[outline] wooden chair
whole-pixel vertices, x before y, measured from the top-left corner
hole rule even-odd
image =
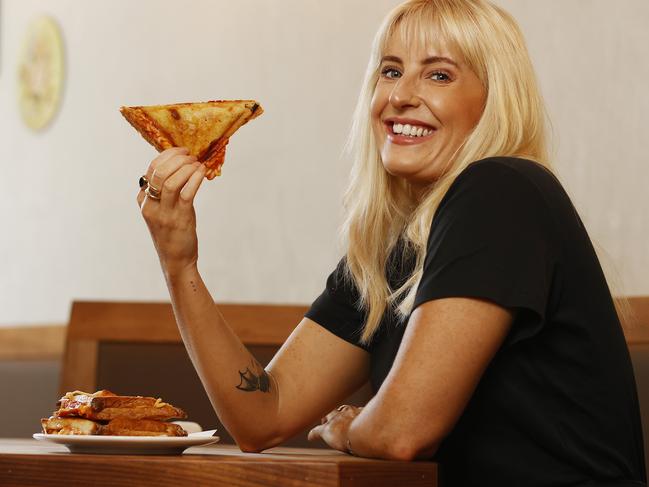
[[[625,298],[619,307],[624,308],[626,316],[622,316],[622,322],[626,340],[629,346],[649,345],[649,296],[631,296]],[[621,302],[618,299],[618,304]]]
[[[645,447],[645,463],[649,468],[649,296],[633,296],[625,299],[621,306],[626,312],[622,314],[622,323],[633,366],[639,400]]]
[[[234,443],[218,419],[186,352],[176,325],[170,303],[120,302],[96,302],[74,301],[67,331],[60,386],[61,394],[73,390],[93,391],[104,388],[122,395],[144,395],[162,398],[185,409],[189,419],[198,422],[206,429],[218,428],[222,443]],[[258,361],[265,367],[303,317],[308,307],[295,305],[219,304],[219,308],[228,323]],[[364,405],[371,395],[369,383],[346,401],[351,404]],[[306,438],[307,431],[286,442],[286,446],[325,447],[324,443],[308,442]]]

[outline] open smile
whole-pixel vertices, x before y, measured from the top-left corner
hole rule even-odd
[[[416,120],[400,119],[385,119],[384,124],[390,142],[399,145],[412,145],[425,142],[433,136],[437,129],[429,125]]]

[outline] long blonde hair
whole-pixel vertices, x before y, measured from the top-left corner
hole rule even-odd
[[[377,330],[387,309],[393,308],[404,318],[409,315],[421,276],[431,221],[440,202],[455,179],[471,162],[492,156],[516,156],[534,160],[549,168],[546,144],[546,113],[522,33],[515,21],[506,11],[484,0],[409,0],[396,8],[388,15],[375,37],[364,83],[354,115],[348,148],[354,160],[350,181],[344,200],[345,216],[341,231],[346,253],[345,278],[353,281],[360,293],[359,307],[365,310],[367,317],[360,340],[367,345]],[[385,172],[371,127],[370,105],[378,79],[381,59],[390,38],[395,35],[401,35],[406,44],[433,47],[444,45],[455,50],[483,84],[486,92],[486,101],[480,120],[447,165],[447,170],[428,190],[423,197],[416,197],[407,182]],[[400,239],[405,242],[404,251],[415,259],[414,273],[397,289],[391,289],[386,276],[387,259]]]

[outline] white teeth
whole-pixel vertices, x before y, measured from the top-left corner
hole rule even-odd
[[[392,129],[395,134],[401,134],[407,136],[416,137],[420,137],[429,135],[434,130],[415,126],[408,124],[404,124],[394,123]]]

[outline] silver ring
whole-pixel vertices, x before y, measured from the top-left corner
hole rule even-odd
[[[342,405],[337,408],[338,411],[343,411],[346,407],[347,409],[348,405]]]
[[[145,190],[145,194],[152,199],[156,200],[160,200],[160,191],[149,184],[146,188]]]

